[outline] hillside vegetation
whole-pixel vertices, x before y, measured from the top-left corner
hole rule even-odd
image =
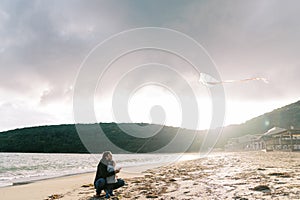
[[[223,129],[223,133],[218,143],[219,146],[223,146],[229,138],[238,137],[249,134],[260,134],[264,133],[270,129],[274,127],[279,127],[287,129],[300,129],[300,101],[293,103],[288,105],[274,110],[247,121],[245,123],[237,125],[232,125],[228,126]]]
[[[161,152],[183,152],[179,145],[172,145],[172,148],[164,150],[162,148],[167,145],[176,137],[181,137],[180,141],[190,138],[193,144],[189,145],[189,149],[183,149],[190,152],[193,151],[198,151],[201,139],[196,136],[202,135],[197,132],[191,130],[181,129],[173,127],[164,126],[160,131],[151,137],[143,138],[135,137],[129,134],[127,134],[119,128],[118,124],[114,123],[102,123],[98,124],[78,124],[76,129],[75,125],[58,125],[34,127],[13,130],[0,133],[0,152],[33,152],[56,153],[86,153],[90,152],[97,153],[102,152],[106,150],[110,150],[116,153],[136,152],[141,153],[157,151],[161,150]],[[123,124],[121,125],[129,130],[137,126],[147,126],[151,129],[156,130],[161,128],[162,126],[146,124]],[[103,131],[101,134],[99,131],[99,126]],[[79,136],[77,129],[80,130],[81,135]],[[87,144],[88,148],[83,144]]]
[[[156,152],[198,152],[205,138],[205,144],[216,141],[217,131],[213,131],[210,135],[206,135],[207,131],[197,131],[165,126],[161,130],[159,125],[149,124],[129,124],[101,123],[99,124],[78,124],[75,128],[75,124],[65,125],[58,125],[34,127],[11,130],[0,133],[0,152],[33,152],[56,153],[86,153],[91,152],[95,153],[102,152],[106,150],[110,150],[116,153],[137,152],[135,153]],[[217,143],[216,147],[222,148],[229,138],[238,137],[249,134],[261,134],[275,126],[290,129],[300,129],[300,101],[280,108],[252,119],[242,124],[236,125],[232,125],[225,127]],[[134,130],[137,126],[141,127],[146,126],[151,130],[155,130],[160,129],[160,131],[152,136],[143,138],[135,137],[127,133]],[[119,128],[119,124],[127,130],[125,132]],[[190,144],[188,148],[180,144]],[[77,129],[80,130],[81,135],[79,137]],[[101,134],[99,131],[99,126],[103,131]],[[163,148],[171,144],[171,148]],[[89,144],[87,149],[85,144]],[[146,135],[147,133],[140,133]]]

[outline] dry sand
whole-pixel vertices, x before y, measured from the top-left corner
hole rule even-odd
[[[126,180],[127,185],[115,191],[116,197],[113,199],[148,199],[152,198],[157,199],[236,199],[240,200],[261,199],[299,199],[300,195],[300,153],[280,152],[242,152],[238,153],[222,153],[212,154],[207,157],[191,161],[185,161],[153,169],[149,169],[143,174],[122,174],[118,175]],[[66,177],[38,182],[26,185],[3,188],[0,189],[1,199],[46,199],[77,200],[97,200],[102,198],[94,198],[95,190],[91,184],[95,173],[82,175]],[[143,168],[134,171],[140,172]],[[22,196],[28,192],[27,196]]]

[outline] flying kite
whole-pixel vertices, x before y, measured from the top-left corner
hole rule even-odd
[[[203,85],[208,86],[212,86],[221,84],[230,83],[244,82],[253,81],[263,81],[264,83],[268,83],[268,80],[265,78],[257,77],[253,78],[249,78],[240,80],[230,80],[220,81],[207,74],[203,73],[200,73],[200,78],[199,80]]]

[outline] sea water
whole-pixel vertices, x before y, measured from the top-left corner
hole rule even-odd
[[[101,158],[101,154],[62,154],[30,153],[0,153],[0,187],[15,185],[44,179],[77,174],[91,172],[95,172],[99,161]],[[166,164],[175,162],[181,160],[188,160],[198,158],[199,154],[113,154],[113,158],[116,162],[118,166],[126,169],[126,167],[138,166],[156,164]]]

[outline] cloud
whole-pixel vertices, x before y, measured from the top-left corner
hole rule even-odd
[[[174,28],[179,27],[187,33],[203,44],[216,63],[220,74],[223,80],[232,79],[239,79],[255,77],[265,77],[270,80],[270,84],[256,83],[252,82],[248,84],[232,84],[224,87],[228,96],[237,100],[257,100],[261,99],[266,100],[270,100],[278,98],[280,93],[280,98],[292,98],[296,99],[300,96],[297,87],[300,83],[299,79],[295,78],[294,74],[299,74],[300,70],[299,66],[300,60],[296,52],[300,52],[300,42],[299,38],[300,30],[299,12],[300,2],[294,1],[288,3],[280,1],[252,1],[246,2],[228,1],[224,2],[210,1],[205,3],[194,2],[187,6],[180,14],[180,20],[174,20],[172,24]]]
[[[187,33],[204,45],[218,65],[221,76],[225,79],[235,79],[253,77],[257,75],[268,77],[275,84],[273,88],[277,88],[276,84],[278,79],[275,74],[286,66],[294,68],[299,64],[297,53],[300,47],[298,37],[300,24],[298,11],[299,3],[287,4],[280,1],[253,1],[245,3],[237,2],[221,2],[212,1],[206,2],[192,1],[188,4],[183,4],[178,1],[171,5],[162,2],[158,9],[153,3],[145,2],[137,2],[128,7],[125,3],[118,6],[115,0],[109,3],[101,1],[92,1],[88,3],[81,1],[75,1],[71,4],[67,1],[55,1],[50,3],[42,1],[32,1],[26,4],[21,1],[5,1],[1,7],[1,29],[0,33],[2,46],[0,56],[2,87],[7,87],[13,89],[24,87],[32,81],[33,76],[51,87],[51,94],[61,96],[64,90],[72,85],[77,74],[79,65],[92,47],[113,33],[135,26],[162,25]],[[243,99],[242,89],[229,89],[229,93]],[[14,80],[21,76],[28,78],[26,85]],[[273,94],[272,89],[262,86],[264,92]],[[155,13],[156,17],[150,19],[149,15]],[[257,98],[248,95],[244,98]],[[164,12],[168,7],[168,13]],[[298,84],[298,80],[293,80]]]
[[[50,85],[51,89],[51,94],[61,95],[64,90],[72,85],[81,62],[93,46],[105,39],[110,34],[114,32],[117,26],[119,28],[122,16],[121,12],[116,15],[112,15],[108,9],[112,5],[97,1],[91,1],[88,5],[81,1],[72,1],[72,5],[67,1],[56,1],[52,2],[36,1],[32,1],[26,4],[22,1],[6,1],[2,3],[0,15],[4,20],[1,20],[0,33],[1,38],[0,69],[1,87],[8,88],[18,91],[18,88],[24,87],[29,89],[31,84],[37,80],[42,82],[46,85]],[[21,77],[28,80],[26,84],[20,83],[17,80]]]
[[[69,87],[64,87],[50,88],[43,91],[40,97],[40,104],[43,105],[54,102],[66,103],[70,104],[72,99],[73,90],[71,86]]]
[[[29,106],[28,104],[21,102],[13,101],[15,102],[7,102],[0,104],[0,117],[1,115],[0,124],[0,131],[27,126],[52,124],[57,123],[57,119],[54,116],[38,110],[37,108]]]
[[[259,82],[252,82],[245,84],[233,84],[225,86],[225,91],[228,98],[237,101],[271,101],[275,99],[299,99],[299,90],[300,80],[297,76],[300,72],[300,60],[298,54],[300,50],[300,27],[299,14],[300,1],[265,1],[257,0],[244,2],[234,1],[166,1],[159,2],[153,1],[68,1],[14,1],[0,1],[0,83],[1,102],[7,102],[22,101],[23,106],[12,107],[8,104],[2,105],[2,113],[15,117],[19,108],[20,116],[26,116],[32,111],[33,115],[44,117],[31,119],[34,121],[47,122],[46,118],[55,119],[55,115],[43,115],[41,109],[49,105],[61,103],[61,109],[66,105],[70,106],[74,84],[81,62],[93,47],[113,34],[132,28],[147,26],[158,26],[170,28],[186,33],[203,45],[216,63],[219,72],[223,80],[257,77],[265,77],[270,80],[270,85]],[[195,74],[188,66],[175,64],[173,69],[178,69],[186,78],[190,78],[192,87],[198,87]],[[110,81],[117,81],[117,77],[125,71],[117,66],[106,79]],[[166,77],[169,86],[181,89],[181,85],[171,77]],[[137,59],[137,63],[148,59],[146,54],[135,58],[129,58],[126,62],[131,63],[130,59]],[[141,74],[133,77],[128,84],[139,81],[144,78]],[[100,88],[106,93],[111,93],[112,87],[105,87]],[[158,56],[158,60],[169,62],[172,66],[172,61],[167,57],[163,60]],[[31,110],[32,102],[37,103],[35,108]],[[162,76],[158,72],[157,77]]]

